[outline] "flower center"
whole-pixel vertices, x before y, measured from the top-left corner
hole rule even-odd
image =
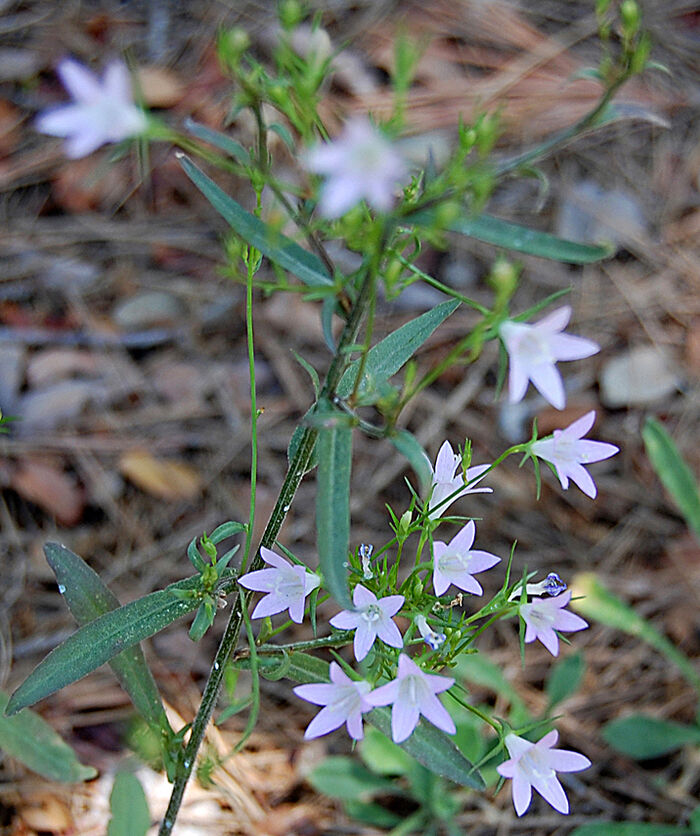
[[[523,770],[530,779],[544,781],[555,775],[555,771],[548,765],[542,754],[534,746],[523,754],[520,760],[520,764]]]
[[[535,330],[529,328],[528,331],[522,334],[518,343],[518,353],[522,355],[524,361],[529,365],[537,365],[543,363],[551,363],[552,359],[547,340]]]
[[[275,580],[274,589],[275,594],[285,599],[293,598],[304,594],[304,588],[302,580],[293,572],[285,573],[280,572]]]
[[[539,606],[533,606],[529,614],[529,619],[536,627],[541,628],[551,627],[554,623],[555,619],[555,615],[549,608],[545,608],[541,603]]]
[[[382,615],[382,611],[380,607],[376,604],[370,604],[363,609],[361,616],[363,619],[369,623],[373,623],[379,620]]]
[[[442,573],[447,574],[454,572],[460,572],[468,570],[469,556],[455,551],[445,551],[438,559],[438,568]]]

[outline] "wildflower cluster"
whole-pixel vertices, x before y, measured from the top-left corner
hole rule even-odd
[[[238,594],[187,743],[167,725],[152,678],[141,676],[136,692],[162,734],[176,786],[160,834],[170,833],[229,662],[248,663],[256,682],[266,656],[279,666],[274,675],[295,677],[297,697],[321,707],[305,731],[308,740],[344,727],[353,741],[363,739],[365,721],[390,729],[393,742],[422,752],[429,768],[441,745],[467,769],[466,786],[478,772],[447,738],[458,730],[450,706],[457,703],[491,726],[496,738],[485,760],[502,759],[497,773],[512,781],[513,806],[520,817],[529,808],[533,788],[562,814],[570,808],[556,772],[577,772],[591,765],[585,755],[555,748],[558,738],[549,719],[518,729],[472,705],[455,669],[461,655],[477,652],[476,640],[496,620],[517,619],[522,653],[536,640],[557,657],[561,635],[585,629],[588,623],[567,608],[573,596],[557,573],[544,566],[511,580],[514,546],[507,560],[476,546],[479,496],[494,491],[483,483],[502,460],[515,453],[533,462],[538,488],[543,460],[566,490],[571,480],[591,500],[598,492],[587,466],[617,454],[617,446],[586,438],[596,419],[593,410],[548,436],[513,445],[492,463],[472,464],[470,442],[458,451],[445,439],[431,463],[415,436],[400,427],[399,416],[408,401],[455,363],[466,365],[493,339],[508,360],[508,400],[521,402],[530,384],[558,411],[566,407],[566,387],[557,363],[591,358],[600,348],[593,340],[565,332],[573,310],[565,305],[530,323],[534,311],[510,313],[518,270],[505,262],[492,272],[493,308],[466,298],[425,273],[417,263],[423,240],[441,247],[447,232],[472,229],[499,176],[520,168],[519,162],[494,168],[487,160],[498,134],[498,117],[483,113],[470,125],[460,124],[455,150],[440,172],[431,157],[422,168],[409,161],[398,144],[414,62],[405,43],[397,52],[394,111],[383,124],[367,116],[351,118],[332,140],[317,105],[334,60],[329,36],[315,24],[302,39],[300,6],[280,3],[281,33],[272,71],[259,63],[245,31],[223,32],[217,47],[222,66],[236,85],[232,113],[250,107],[259,135],[246,149],[226,133],[190,122],[186,135],[157,120],[136,103],[127,69],[120,61],[108,65],[101,79],[70,58],[59,63],[58,75],[74,101],[38,115],[36,129],[65,139],[68,157],[83,157],[105,144],[131,139],[167,141],[188,153],[179,155],[184,171],[232,228],[229,271],[246,287],[246,334],[251,377],[251,507],[248,522],[226,523],[202,541],[210,562],[201,559],[192,543],[188,553],[199,575],[181,582],[160,608],[173,620],[199,606],[191,637],[201,639],[229,591]],[[256,290],[302,293],[320,303],[324,336],[334,355],[325,378],[299,357],[314,382],[316,397],[289,444],[289,467],[259,548],[254,544],[258,410],[256,401],[253,306]],[[406,456],[423,483],[401,516],[390,510],[393,538],[375,550],[369,543],[350,550],[351,437],[354,430],[385,439]],[[317,519],[320,570],[311,571],[278,541],[278,535],[302,477],[318,464]],[[374,310],[381,288],[391,299],[414,281],[423,281],[452,297],[373,345]],[[605,86],[600,104],[580,122],[580,131],[597,125],[616,87],[645,66],[648,51],[638,26],[626,23],[620,62],[608,62],[599,74]],[[419,346],[463,303],[483,319],[421,378],[411,360]],[[256,209],[250,213],[195,164],[190,154],[251,182]],[[283,612],[297,625],[309,614],[315,638],[281,646],[267,640],[281,631],[268,620]],[[275,131],[300,160],[302,174],[286,183],[276,170],[267,139]],[[167,617],[150,626],[148,612],[117,608],[115,636],[123,632],[146,637],[163,628]],[[20,711],[39,692],[40,666],[11,698],[7,710]],[[236,549],[217,559],[218,540],[246,533],[240,572],[228,567]],[[339,239],[360,266],[345,275],[332,260],[326,242]],[[330,597],[339,607],[319,633],[318,610]],[[492,217],[496,242],[507,248],[513,237]],[[471,505],[468,518],[445,516],[456,501]],[[257,276],[265,257],[275,266],[273,280]],[[484,572],[504,568],[499,583],[484,583]],[[372,406],[382,423],[372,424],[358,413]],[[334,655],[330,664],[308,653],[323,647]],[[90,624],[82,626],[85,655],[90,656]],[[286,218],[265,221],[267,203]],[[68,652],[60,647],[50,654],[53,666]],[[403,389],[389,381],[405,367]],[[235,649],[241,634],[248,636],[248,648]],[[484,586],[499,588],[485,603]],[[552,257],[550,236],[545,250],[532,254]],[[247,616],[253,592],[263,594]],[[256,638],[250,621],[264,619]],[[304,246],[286,234],[293,225]],[[339,337],[333,327],[336,314],[343,322]],[[112,658],[94,655],[95,666]],[[425,754],[426,733],[434,751]]]

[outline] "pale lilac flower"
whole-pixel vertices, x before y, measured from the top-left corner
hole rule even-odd
[[[555,631],[573,632],[588,628],[587,622],[579,616],[563,609],[569,603],[572,593],[568,591],[553,598],[536,598],[530,603],[521,605],[519,612],[526,624],[526,629],[524,641],[529,643],[537,639],[546,647],[553,656],[557,656],[559,650],[558,637]]]
[[[437,650],[446,640],[446,633],[437,632],[430,627],[425,616],[421,614],[415,616],[414,621],[424,642],[433,650]]]
[[[403,640],[400,632],[392,618],[402,607],[405,599],[403,595],[393,595],[378,599],[375,594],[358,583],[353,592],[354,610],[344,610],[330,619],[330,624],[334,627],[345,630],[355,630],[354,643],[354,651],[357,662],[364,659],[378,637],[388,645],[398,648],[403,647]]]
[[[500,558],[486,551],[471,549],[475,536],[476,530],[474,521],[470,520],[448,544],[436,540],[433,545],[433,584],[436,595],[443,595],[451,584],[464,591],[477,595],[483,595],[483,589],[472,575],[488,570],[500,562]]]
[[[509,399],[512,404],[522,400],[530,380],[545,399],[557,409],[563,409],[566,401],[562,378],[554,363],[558,361],[574,360],[589,357],[599,351],[599,345],[588,339],[562,333],[571,316],[571,307],[565,306],[553,312],[535,324],[530,324],[508,320],[500,326],[499,333],[509,355]]]
[[[454,679],[425,673],[404,653],[399,656],[397,677],[392,681],[374,690],[368,695],[367,700],[374,706],[382,706],[392,704],[392,738],[395,743],[400,743],[408,738],[416,727],[421,714],[435,726],[450,734],[454,734],[456,730],[455,724],[449,714],[436,695],[450,688],[454,683]]]
[[[518,816],[522,816],[529,808],[533,787],[556,810],[564,815],[569,813],[569,804],[565,793],[557,777],[556,772],[575,772],[584,770],[591,766],[590,760],[583,755],[573,751],[553,748],[558,741],[558,731],[552,731],[535,743],[529,741],[512,733],[508,734],[505,739],[506,746],[511,757],[497,767],[498,773],[503,777],[512,779],[512,795],[514,807]]]
[[[361,565],[363,573],[363,578],[366,580],[371,580],[373,576],[372,568],[370,563],[373,552],[373,544],[361,544],[359,548],[359,555],[361,559]]]
[[[320,194],[319,210],[323,216],[330,218],[340,217],[364,198],[377,211],[387,211],[392,207],[397,187],[407,179],[407,166],[397,150],[366,117],[350,119],[339,137],[330,142],[317,145],[306,154],[305,160],[308,170],[327,176]]]
[[[60,106],[46,111],[37,118],[35,125],[40,132],[66,138],[65,150],[68,157],[75,158],[86,156],[103,144],[118,142],[126,138],[143,133],[147,126],[147,118],[143,111],[134,103],[128,69],[122,62],[113,62],[108,65],[101,80],[85,67],[72,59],[65,59],[57,66],[57,72],[65,88],[74,99],[74,103]]]
[[[362,715],[375,707],[366,700],[372,686],[364,680],[358,681],[350,679],[335,661],[330,663],[330,683],[309,684],[298,686],[293,689],[297,696],[314,704],[324,706],[307,727],[304,736],[306,740],[322,736],[338,728],[345,722],[349,735],[355,740],[363,739],[363,726]]]
[[[450,443],[446,440],[441,447],[438,453],[433,471],[432,486],[428,509],[430,519],[439,518],[454,501],[464,495],[478,493],[492,493],[492,488],[475,486],[481,480],[490,466],[489,464],[473,466],[466,469],[466,482],[472,483],[467,487],[461,469],[461,457],[454,452]],[[449,501],[444,501],[449,497]]]
[[[273,615],[288,610],[291,619],[297,623],[302,623],[306,596],[320,585],[320,578],[317,574],[307,571],[305,567],[292,564],[282,557],[269,549],[261,547],[260,552],[263,559],[271,568],[253,571],[238,578],[238,582],[247,589],[268,593],[258,603],[250,617],[259,618]]]
[[[554,466],[563,489],[567,489],[570,478],[589,498],[596,498],[597,488],[592,478],[582,465],[604,460],[619,452],[619,448],[612,444],[582,438],[592,428],[596,415],[595,411],[591,411],[564,429],[554,430],[553,437],[546,438],[533,442],[531,446],[532,453],[550,463]]]
[[[554,597],[559,595],[567,589],[567,584],[554,572],[550,572],[545,579],[536,583],[528,583],[526,586],[526,594],[530,596],[540,596],[545,594]],[[511,601],[519,599],[521,595],[521,587],[517,587],[510,596],[508,600]]]

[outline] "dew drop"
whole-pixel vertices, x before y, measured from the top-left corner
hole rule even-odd
[[[289,504],[282,507],[284,508],[282,509],[285,514],[289,511],[291,506]]]
[[[58,584],[58,590],[60,594],[64,594],[66,592],[66,588],[65,585],[61,584]]]
[[[183,761],[183,765],[185,769],[189,769],[191,762],[189,759],[187,759]]]
[[[220,666],[218,662],[215,662],[213,666],[215,668],[213,669],[219,671]]]

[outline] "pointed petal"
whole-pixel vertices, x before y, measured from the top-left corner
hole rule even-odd
[[[550,313],[533,325],[540,330],[553,333],[562,331],[569,323],[572,311],[570,306],[566,305]]]
[[[511,353],[509,367],[509,403],[518,403],[524,398],[528,385],[529,378],[527,369],[517,355]]]
[[[457,731],[453,720],[446,709],[435,695],[429,699],[423,700],[420,705],[420,711],[433,725],[449,734],[453,734]]]
[[[576,448],[577,455],[581,458],[584,463],[590,463],[600,461],[608,458],[619,452],[619,448],[613,444],[591,440],[583,440],[578,441]]]
[[[397,648],[403,648],[403,638],[396,624],[391,619],[379,624],[377,631],[377,634],[382,641],[388,645]]]
[[[554,364],[547,364],[543,363],[530,369],[530,377],[534,385],[543,397],[557,409],[563,409],[566,403],[565,394],[562,379]]]
[[[582,465],[575,463],[570,466],[568,470],[568,475],[574,482],[589,498],[594,499],[597,494],[597,488],[592,478],[586,469]]]
[[[548,763],[551,768],[559,772],[575,772],[587,769],[591,766],[591,762],[588,758],[581,754],[573,751],[560,749],[562,750],[554,750],[549,753],[549,759]]]
[[[449,550],[455,550],[462,554],[468,552],[474,542],[476,530],[475,524],[473,520],[469,520],[466,524],[451,540],[449,546]]]
[[[440,596],[446,592],[451,583],[450,579],[439,570],[435,564],[433,572],[433,578],[432,578],[435,595]]]
[[[377,631],[365,620],[361,619],[355,633],[353,645],[355,657],[358,662],[364,659],[373,645],[377,635]]]
[[[91,129],[90,117],[84,106],[71,104],[57,107],[40,114],[35,121],[34,125],[37,131],[54,136],[65,137],[74,134],[83,133]]]
[[[364,736],[363,727],[362,713],[358,711],[349,715],[346,722],[347,731],[350,737],[355,740],[362,740]]]
[[[320,586],[321,579],[316,573],[305,571],[304,574],[304,594],[307,595],[313,591]]]
[[[305,608],[305,600],[303,595],[300,595],[292,601],[286,601],[289,612],[290,618],[296,623],[300,624],[303,620]]]
[[[270,616],[284,611],[288,607],[288,603],[280,598],[279,596],[273,593],[269,593],[259,601],[250,617],[253,619]]]
[[[572,423],[563,431],[567,437],[574,439],[580,439],[588,433],[593,426],[595,420],[596,414],[595,410],[591,410],[583,416]]]
[[[448,482],[453,479],[456,467],[455,456],[450,443],[447,439],[442,445],[437,455],[434,473],[435,482]]]
[[[392,710],[392,738],[395,743],[400,743],[407,739],[411,734],[417,725],[420,715],[418,707],[412,703],[395,701]]]
[[[353,594],[353,603],[359,610],[372,604],[376,604],[377,600],[376,595],[361,584],[358,584],[355,588]]]
[[[104,95],[102,88],[98,79],[93,73],[80,63],[72,59],[65,59],[58,64],[57,71],[62,83],[71,96],[79,103],[93,103]]]
[[[557,635],[551,627],[547,627],[545,628],[541,628],[537,633],[537,637],[549,652],[554,656],[558,656],[559,650],[559,643]]]
[[[260,549],[260,553],[263,560],[268,564],[279,569],[290,569],[292,564],[287,560],[273,551],[261,545]]]
[[[600,351],[600,346],[593,341],[585,338],[567,334],[554,334],[549,339],[549,346],[552,354],[558,361],[566,361],[582,359],[592,356]]]
[[[332,701],[337,689],[333,684],[325,683],[313,683],[311,684],[306,684],[294,687],[293,691],[299,698],[317,705],[325,706]]]
[[[305,739],[313,739],[324,735],[340,727],[346,720],[343,712],[332,711],[327,707],[321,710],[314,718],[306,729],[304,736]]]
[[[514,775],[512,781],[512,795],[514,807],[517,815],[521,816],[526,812],[530,805],[531,801],[531,785],[528,779],[523,774],[519,769]]]
[[[343,610],[331,618],[329,622],[334,628],[345,630],[356,629],[362,616],[358,613],[347,610]]]
[[[488,552],[480,550],[473,550],[470,552],[469,571],[474,574],[485,571],[493,567],[502,560],[501,558]]]
[[[562,610],[558,615],[554,623],[555,630],[556,629],[563,632],[573,632],[588,628],[588,623],[582,618],[574,613]]]
[[[404,604],[406,598],[402,595],[391,595],[379,599],[378,604],[384,616],[388,618],[396,615]]]
[[[545,779],[537,778],[533,779],[532,785],[554,809],[563,814],[568,814],[569,810],[569,802],[563,789],[555,775]]]
[[[120,61],[113,61],[106,67],[103,78],[104,94],[109,96],[118,101],[128,104],[133,103],[131,80],[129,72],[125,64]]]
[[[388,705],[394,702],[397,698],[400,684],[398,680],[395,679],[390,682],[375,689],[368,694],[366,698],[368,703],[373,706],[379,706]]]
[[[483,594],[483,589],[477,580],[470,575],[465,573],[457,577],[452,577],[452,583],[460,589],[473,595],[480,596]]]
[[[269,592],[273,589],[276,578],[276,570],[263,569],[248,573],[238,578],[238,583],[245,588],[256,591]]]

